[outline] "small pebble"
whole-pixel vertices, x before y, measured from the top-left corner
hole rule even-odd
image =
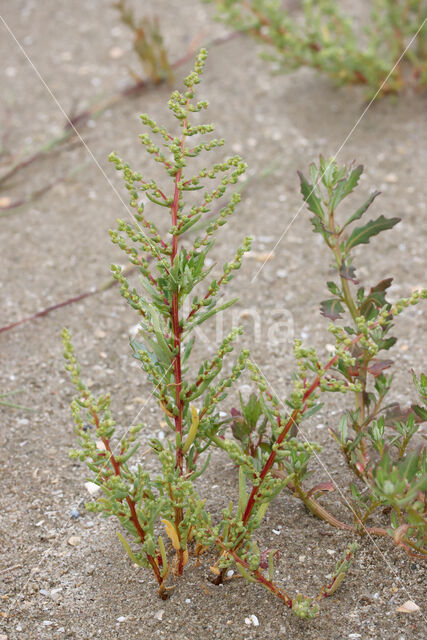
[[[79,518],[80,514],[80,513],[77,508],[72,508],[69,512],[69,516],[74,519],[75,519]]]
[[[160,609],[159,611],[154,614],[154,616],[158,621],[162,621],[165,609]]]
[[[126,617],[124,616],[120,616],[117,618],[117,622],[121,623],[125,621],[126,619]]]
[[[393,173],[390,173],[386,175],[385,180],[386,182],[391,184],[399,182],[398,181],[398,177],[397,175]]]
[[[89,481],[85,483],[85,487],[88,492],[92,495],[95,495],[100,489],[100,487],[94,483]]]
[[[250,616],[245,618],[245,624],[249,626],[253,625],[254,626],[258,627],[259,625],[259,621],[256,615],[252,614]]]
[[[79,536],[71,536],[68,540],[68,544],[71,546],[76,546],[80,543],[81,539]]]
[[[189,604],[191,603],[191,599],[190,598],[186,598],[185,601],[188,605]]]
[[[235,570],[229,569],[226,574],[227,577],[230,578],[234,575],[234,571]]]
[[[117,59],[123,56],[124,52],[124,50],[117,46],[110,49],[109,54],[110,58],[115,59]]]
[[[44,620],[42,623],[43,626],[49,626],[53,624],[53,621],[48,620]]]

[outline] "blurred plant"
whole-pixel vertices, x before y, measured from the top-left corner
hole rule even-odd
[[[242,329],[234,328],[222,342],[213,358],[204,360],[197,370],[192,352],[197,328],[215,314],[228,308],[236,300],[222,301],[222,291],[241,264],[244,253],[250,249],[250,239],[246,238],[232,260],[224,265],[220,276],[212,278],[202,294],[199,286],[212,272],[205,259],[213,246],[215,233],[227,223],[239,201],[239,194],[234,192],[227,204],[214,215],[190,247],[182,242],[183,233],[196,226],[202,215],[216,210],[216,204],[245,171],[246,166],[238,155],[190,173],[187,167],[192,159],[223,145],[223,140],[214,139],[188,144],[190,137],[212,133],[213,124],[193,124],[193,114],[207,108],[206,101],[194,102],[195,86],[199,83],[207,53],[201,49],[193,72],[184,80],[185,93],[174,91],[168,106],[180,124],[181,132],[178,137],[144,114],[141,121],[163,140],[161,147],[145,133],[139,138],[154,161],[161,164],[171,185],[169,189],[133,170],[113,153],[109,158],[122,173],[135,211],[132,225],[119,219],[117,231],[111,231],[111,238],[139,269],[142,294],[130,286],[121,267],[112,265],[112,274],[121,285],[121,294],[139,316],[141,340],[130,340],[133,354],[153,385],[153,395],[170,430],[166,443],[152,437],[150,447],[157,458],[160,473],[152,477],[137,457],[138,436],[143,424],[133,425],[122,438],[117,438],[108,394],[95,397],[82,380],[68,331],[63,329],[66,365],[78,392],[71,405],[80,447],[72,456],[85,462],[92,473],[91,480],[102,489],[102,496],[87,507],[106,516],[115,516],[127,531],[131,541],[117,533],[132,562],[152,569],[158,583],[160,597],[167,598],[171,587],[165,582],[171,572],[176,577],[181,575],[192,551],[198,558],[207,550],[217,550],[219,556],[211,566],[217,584],[224,581],[229,567],[234,565],[248,581],[260,583],[301,617],[310,618],[318,613],[317,600],[332,595],[343,579],[355,550],[355,544],[347,548],[330,581],[314,600],[300,595],[293,599],[273,581],[276,550],[260,550],[254,537],[272,500],[293,478],[293,472],[281,478],[273,474],[273,465],[291,459],[306,461],[319,446],[287,437],[299,419],[317,408],[315,397],[319,388],[328,383],[326,374],[340,356],[345,363],[349,358],[347,345],[337,346],[337,353],[324,368],[317,370],[311,386],[301,389],[297,378],[290,416],[280,412],[278,399],[267,391],[264,379],[244,349],[226,374],[222,372],[225,361]],[[247,441],[243,446],[225,437],[226,424],[219,409],[229,391],[247,365],[262,394],[263,423],[257,438],[267,426],[273,435],[266,449],[259,446],[255,458]],[[196,488],[196,481],[208,466],[211,446],[220,447],[238,467],[238,502],[222,510],[222,518],[215,524]],[[144,216],[144,197],[164,214],[162,226],[169,220],[168,234],[162,235],[159,227]],[[260,405],[252,400],[242,415],[253,424],[257,424]],[[161,521],[172,548],[172,555],[159,529]],[[362,333],[349,342],[354,344],[363,337]],[[213,188],[208,188],[205,181],[213,181]]]
[[[133,49],[139,58],[145,73],[146,78],[149,78],[154,84],[158,84],[166,80],[171,85],[173,82],[173,73],[160,29],[158,18],[146,16],[137,20],[125,0],[120,0],[113,6],[119,11],[121,20],[125,24],[130,28],[134,35]],[[132,77],[137,81],[143,80],[139,75],[132,71],[131,72]]]
[[[234,28],[248,33],[269,47],[264,57],[274,62],[279,72],[305,67],[311,67],[326,74],[339,84],[364,84],[372,97],[381,87],[381,94],[395,93],[403,90],[406,85],[405,68],[410,71],[410,82],[421,87],[427,86],[427,30],[422,28],[427,16],[425,0],[374,0],[369,23],[359,28],[353,24],[354,18],[344,14],[336,0],[303,0],[301,4],[302,15],[294,15],[277,0],[206,0],[216,5],[219,17]]]
[[[34,410],[32,408],[10,402],[4,398],[9,398],[9,396],[19,394],[23,392],[23,390],[14,390],[16,391],[11,391],[3,393],[0,394],[0,405],[21,410],[28,411],[32,412]]]

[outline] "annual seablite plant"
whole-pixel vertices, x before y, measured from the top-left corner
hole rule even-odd
[[[241,265],[243,257],[250,247],[250,238],[246,238],[218,277],[211,277],[212,265],[207,259],[217,235],[235,212],[240,194],[230,192],[247,167],[238,155],[192,172],[188,166],[206,153],[223,145],[224,140],[204,138],[215,130],[212,124],[196,124],[194,115],[207,109],[207,102],[194,99],[208,53],[201,49],[193,71],[184,81],[184,92],[174,91],[168,104],[181,132],[177,135],[144,114],[140,120],[151,132],[139,136],[145,149],[163,169],[168,188],[136,172],[113,153],[109,159],[123,175],[134,213],[131,222],[118,220],[118,229],[111,232],[111,238],[139,270],[140,291],[130,286],[120,265],[110,267],[120,286],[120,293],[138,316],[139,336],[131,341],[132,352],[151,383],[161,419],[168,424],[169,437],[162,441],[152,437],[149,445],[158,462],[155,475],[145,470],[137,455],[142,424],[132,425],[122,437],[117,436],[108,393],[95,397],[83,381],[68,331],[63,329],[66,367],[78,392],[71,405],[80,448],[70,455],[85,462],[92,474],[90,478],[103,492],[88,508],[107,517],[115,516],[124,529],[117,535],[134,564],[153,570],[161,599],[167,598],[193,555],[200,562],[207,557],[216,585],[228,580],[231,566],[247,581],[261,584],[301,618],[317,616],[319,600],[334,594],[348,570],[357,545],[349,544],[328,582],[316,597],[291,596],[275,581],[277,549],[263,549],[257,534],[271,501],[288,485],[294,485],[320,446],[297,438],[299,422],[318,410],[317,396],[323,390],[360,392],[360,381],[338,381],[327,374],[338,362],[354,367],[353,345],[370,341],[376,320],[352,337],[336,332],[336,354],[322,368],[313,352],[296,345],[300,366],[287,407],[268,389],[268,385],[246,349],[239,352],[226,373],[223,365],[243,330],[234,327],[220,344],[215,355],[195,366],[193,348],[198,327],[234,303],[235,299],[223,301],[223,291]],[[205,498],[199,493],[197,480],[207,468],[212,450],[218,449],[235,463],[238,501],[231,500],[218,517],[207,510]],[[236,438],[236,425],[225,419],[222,411],[227,395],[246,368],[259,392],[250,409],[262,423],[259,446],[251,447],[245,439]],[[144,215],[146,203],[161,215],[158,225]],[[268,430],[269,439],[261,443]],[[167,234],[160,232],[168,224]],[[189,249],[190,233],[194,241]]]

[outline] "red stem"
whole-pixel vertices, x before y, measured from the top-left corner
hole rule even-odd
[[[145,539],[145,534],[139,522],[134,501],[128,496],[126,496],[126,501],[129,507],[131,515],[130,519],[134,525],[141,541],[143,543]],[[111,449],[109,440],[105,437],[101,437],[101,440],[106,450],[110,455],[109,461],[111,462],[114,472],[116,476],[121,476],[120,468],[120,464],[116,459]],[[163,579],[160,574],[159,568],[154,558],[146,552],[146,556],[152,568],[157,581],[159,585],[162,585]],[[91,414],[94,420],[96,429],[99,429],[99,417],[95,410],[91,409]],[[87,398],[87,394],[83,392],[83,396]]]
[[[241,565],[251,572],[258,582],[262,584],[270,591],[280,599],[290,608],[292,608],[292,600],[286,593],[281,591],[278,587],[264,576],[258,569],[254,570],[251,570],[248,563],[244,560],[238,556],[236,552],[225,547],[220,539],[217,539],[216,542],[217,545],[232,556],[236,563]]]
[[[181,441],[180,445],[176,450],[176,464],[181,476],[183,472],[182,432],[183,428],[183,405],[181,397],[182,382],[181,359],[181,330],[179,318],[179,310],[178,291],[174,291],[172,295],[172,307],[171,311],[174,343],[176,354],[174,358],[174,369],[176,400],[178,415],[174,416],[175,422],[175,432],[180,435]],[[181,179],[182,169],[178,169],[175,178],[175,185],[174,198],[171,206],[172,226],[176,228],[178,221],[178,214],[180,191],[178,185]],[[173,235],[172,243],[171,266],[172,268],[178,252],[178,235]],[[184,151],[185,137],[185,132],[181,137],[181,150]],[[185,131],[187,124],[187,117],[183,122],[183,131]]]
[[[304,413],[307,408],[307,400],[318,387],[320,384],[322,376],[318,375],[310,386],[305,392],[302,399],[302,406],[298,409],[294,409],[276,442],[277,446],[281,444],[292,426],[296,424],[297,417]],[[253,487],[242,519],[245,525],[248,521],[255,503],[255,500],[264,479],[274,463],[277,453],[276,451],[272,451],[260,475],[260,481],[258,485]],[[325,371],[331,368],[339,359],[339,354],[336,354],[327,364],[324,368]],[[351,342],[347,349],[357,343],[364,335],[359,333]],[[281,425],[281,420],[279,415],[278,420],[279,427]]]

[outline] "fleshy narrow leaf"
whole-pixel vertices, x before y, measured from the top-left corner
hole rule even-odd
[[[382,214],[380,217],[367,223],[367,224],[362,227],[358,227],[354,229],[346,243],[345,247],[347,251],[360,244],[368,244],[371,237],[376,235],[383,231],[391,228],[397,224],[402,219],[398,218],[386,218]]]
[[[175,526],[170,521],[166,519],[164,519],[160,520],[164,523],[166,531],[167,534],[170,539],[175,550],[179,550],[181,547],[180,542]]]
[[[421,421],[427,421],[427,409],[417,405],[412,405],[414,411],[416,415],[420,420]]]
[[[192,423],[185,443],[182,449],[184,456],[188,451],[196,436],[199,424],[199,419],[197,409],[192,405],[190,405],[191,412],[192,416]]]
[[[320,304],[321,311],[321,315],[330,319],[333,321],[342,317],[341,313],[345,311],[339,299],[333,299],[323,300]]]
[[[199,325],[206,321],[210,317],[226,309],[231,306],[237,302],[239,298],[236,297],[223,304],[208,311],[199,315],[197,315],[195,320],[191,326]]]
[[[118,537],[124,548],[126,552],[134,564],[136,564],[140,566],[144,566],[141,562],[141,561],[137,559],[135,555],[132,551],[130,546],[126,539],[124,538],[120,532],[116,532]]]

